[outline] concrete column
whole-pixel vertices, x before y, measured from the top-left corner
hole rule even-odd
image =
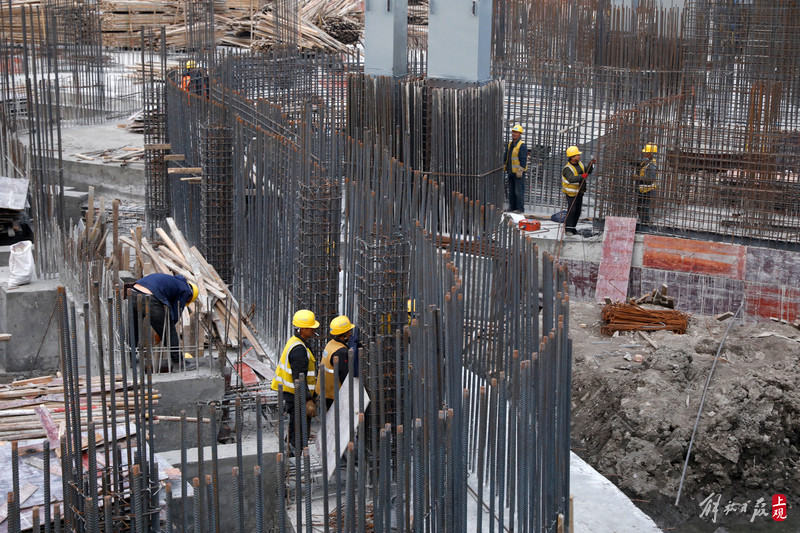
[[[366,75],[401,77],[407,74],[407,20],[408,4],[407,0],[365,0],[365,71]]]
[[[483,83],[490,80],[492,5],[491,0],[430,0],[429,19],[427,74],[429,78],[468,82]]]

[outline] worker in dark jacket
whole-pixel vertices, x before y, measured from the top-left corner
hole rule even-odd
[[[655,189],[657,188],[657,172],[658,168],[655,159],[655,155],[658,149],[656,144],[648,144],[642,149],[643,156],[643,160],[639,167],[636,178],[637,192],[636,190],[637,208],[640,223],[646,225],[650,223],[650,202]]]
[[[521,125],[517,124],[512,129],[512,139],[506,146],[503,158],[504,160],[504,167],[507,178],[507,182],[509,203],[509,211],[517,213],[523,213],[524,209],[524,174],[527,169],[527,158],[528,152],[526,144],[520,139],[523,132]]]
[[[158,345],[169,343],[171,360],[174,365],[179,364],[181,360],[177,331],[175,325],[181,317],[184,308],[195,300],[198,294],[198,288],[194,283],[187,281],[184,276],[155,273],[146,276],[138,280],[132,287],[134,313],[138,316],[139,310],[144,304],[143,298],[150,294],[149,313],[150,323],[155,335],[154,339]],[[134,320],[134,345],[138,345],[138,321]]]
[[[355,327],[349,320],[347,316],[341,315],[332,320],[330,324],[330,333],[332,338],[323,350],[321,369],[325,373],[325,397],[328,410],[334,402],[335,390],[341,386],[348,374],[349,358],[349,341]],[[322,396],[321,380],[317,380],[315,391],[318,395]],[[338,356],[338,375],[335,374],[334,361]]]
[[[300,310],[294,314],[292,324],[295,329],[294,333],[287,342],[281,354],[271,387],[275,391],[283,390],[284,410],[289,416],[288,438],[290,446],[290,454],[293,453],[292,446],[300,440],[302,450],[307,444],[308,434],[299,435],[300,429],[296,424],[295,401],[295,382],[301,379],[301,374],[305,375],[305,385],[307,389],[307,417],[310,425],[312,405],[314,405],[316,380],[316,360],[308,344],[311,338],[315,336],[320,325],[312,311],[308,310]]]
[[[562,191],[565,193],[567,201],[567,213],[565,221],[565,232],[571,234],[577,234],[576,226],[581,214],[582,209],[583,197],[587,187],[586,182],[588,176],[592,173],[595,162],[594,160],[586,167],[581,161],[581,153],[577,146],[571,146],[566,150],[567,163],[562,170]]]

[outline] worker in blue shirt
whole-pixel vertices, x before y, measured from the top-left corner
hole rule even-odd
[[[154,339],[157,344],[165,344],[165,333],[170,347],[170,354],[173,365],[181,363],[181,353],[179,347],[177,331],[175,326],[182,314],[184,307],[196,300],[198,293],[198,287],[181,275],[172,275],[160,273],[154,273],[140,279],[133,285],[132,294],[140,297],[132,299],[134,312],[138,317],[138,305],[144,305],[143,296],[151,295],[149,310],[150,324],[154,332]],[[131,342],[134,346],[138,345],[138,323],[134,320],[134,338]]]

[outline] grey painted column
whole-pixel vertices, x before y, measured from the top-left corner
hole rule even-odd
[[[365,71],[366,75],[402,77],[407,74],[407,22],[408,0],[365,0]]]
[[[430,0],[429,14],[427,74],[429,78],[482,83],[490,80],[492,4],[492,0]]]

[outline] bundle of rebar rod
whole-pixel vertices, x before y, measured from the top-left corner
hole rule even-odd
[[[688,328],[689,315],[683,312],[675,310],[653,310],[629,303],[611,303],[604,306],[602,312],[602,319],[604,324],[601,328],[602,333],[609,336],[618,331],[643,331],[666,330],[679,334],[685,334]]]

